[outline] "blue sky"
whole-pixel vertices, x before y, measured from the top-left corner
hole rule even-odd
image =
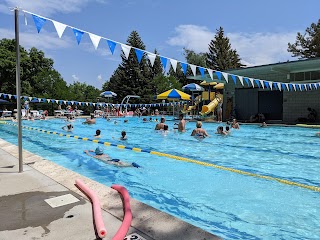
[[[204,1],[132,0],[36,0],[31,1],[19,0],[0,0],[0,38],[14,38],[14,17],[9,7],[19,6],[23,9],[106,38],[125,43],[130,32],[134,30],[138,31],[148,51],[152,52],[156,48],[161,55],[181,61],[185,61],[182,48],[186,47],[197,52],[206,52],[209,42],[213,39],[216,29],[222,26],[230,39],[232,47],[237,50],[244,64],[251,66],[294,60],[287,51],[287,42],[294,43],[297,32],[303,32],[313,22],[318,22],[319,16],[320,0],[309,0],[304,2],[295,0],[274,0],[262,1],[248,0],[240,1],[234,0],[224,1],[202,0]],[[65,81],[69,83],[76,81],[84,82],[99,88],[108,80],[120,62],[121,49],[118,45],[113,56],[105,41],[101,40],[99,47],[95,50],[88,35],[84,35],[79,46],[71,29],[67,28],[60,40],[52,23],[47,21],[38,35],[31,16],[27,14],[28,26],[24,25],[23,13],[20,13],[20,42],[27,50],[33,46],[45,52],[46,56],[52,58],[55,63],[54,67],[61,73]]]

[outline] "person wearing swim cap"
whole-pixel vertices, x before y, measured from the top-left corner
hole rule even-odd
[[[102,147],[98,146],[95,150],[84,150],[84,154],[85,153],[89,156],[97,159],[102,161],[102,162],[120,167],[135,167],[137,168],[142,167],[133,161],[131,164],[120,160],[121,159],[113,159],[108,155],[106,153],[105,155]],[[96,154],[94,155],[89,152],[93,152]]]

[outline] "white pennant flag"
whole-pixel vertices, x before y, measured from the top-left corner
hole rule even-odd
[[[264,81],[263,80],[259,80],[260,84],[261,84],[263,89],[265,88]]]
[[[11,99],[12,95],[10,94],[8,94],[9,99]]]
[[[55,101],[58,105],[59,100],[55,100]]]
[[[285,83],[285,85],[288,91],[289,91],[289,84],[287,83]]]
[[[308,91],[308,89],[307,84],[304,84],[306,91]]]
[[[174,71],[175,72],[176,72],[177,62],[177,60],[171,59],[170,58],[170,62]]]
[[[51,100],[52,99],[47,99],[48,104]]]
[[[196,65],[189,64],[190,67],[192,71],[194,76],[196,76]]]
[[[243,76],[237,76],[239,79],[242,85],[243,86],[244,86],[243,81]]]
[[[29,97],[29,101],[33,100],[32,99],[32,97]]]
[[[128,60],[129,54],[130,54],[131,46],[125,45],[126,44],[121,44],[122,50],[124,53],[127,60]]]
[[[63,102],[66,106],[66,101],[64,101]]]
[[[150,61],[152,68],[153,66],[156,58],[156,54],[151,53],[147,53],[147,55]]]
[[[71,101],[71,105],[74,105],[74,101]]]
[[[52,24],[53,23],[58,34],[59,38],[61,38],[67,26],[67,25],[61,23],[56,21],[52,20]]]
[[[86,102],[87,107],[88,106],[88,102]]]
[[[209,74],[211,79],[213,80],[213,70],[212,69],[208,69],[207,67],[207,70]]]
[[[39,101],[37,102],[41,102],[41,98],[36,99]]]
[[[272,81],[267,82],[269,83],[269,86],[272,91],[273,85],[272,87],[273,83]]]
[[[97,103],[93,103],[93,106],[97,105],[95,104]]]
[[[278,82],[277,85],[280,91],[281,91],[281,83]]]
[[[254,89],[254,81],[253,83],[254,79],[252,78],[248,78],[251,83],[251,84]]]
[[[314,83],[314,84],[315,89],[319,88],[318,87],[316,83]]]
[[[298,87],[300,91],[302,90],[301,87],[300,83],[299,85],[298,83]]]
[[[90,33],[89,34],[90,38],[93,44],[95,49],[97,50],[99,43],[101,39],[101,37],[97,35]]]
[[[221,72],[227,83],[228,83],[228,73],[222,72]]]
[[[296,87],[295,84],[292,84],[294,89],[294,91],[296,91]]]

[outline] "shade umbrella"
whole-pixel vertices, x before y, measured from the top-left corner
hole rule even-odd
[[[109,106],[109,98],[112,98],[117,96],[117,94],[111,91],[105,91],[101,93],[100,96],[108,99],[108,104],[106,105]],[[107,107],[107,111],[109,111],[109,108]]]
[[[204,88],[199,85],[195,83],[191,83],[189,84],[188,84],[182,87],[183,90],[194,91],[204,91]]]
[[[158,95],[157,95],[156,99],[161,99],[166,100],[164,99],[170,100],[174,100],[172,101],[179,100],[191,100],[191,96],[190,95],[176,89],[171,89],[169,90]],[[173,107],[173,116],[174,114],[174,105]]]

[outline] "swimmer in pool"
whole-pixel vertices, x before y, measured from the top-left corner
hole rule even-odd
[[[92,113],[91,118],[86,118],[86,121],[81,124],[95,124],[96,123],[96,119],[95,119],[93,114]]]
[[[68,125],[62,127],[62,129],[69,132],[73,131],[74,128],[72,124],[68,124]]]
[[[200,137],[204,138],[209,136],[205,129],[202,128],[202,123],[203,122],[199,121],[196,123],[196,127],[192,132],[191,136]]]
[[[96,135],[94,135],[94,138],[100,138],[101,137],[100,133],[101,135],[101,130],[97,129],[99,130],[96,130]]]
[[[134,167],[138,168],[140,167],[137,163],[133,162],[131,164],[120,160],[121,159],[111,159],[111,157],[103,152],[103,148],[99,146],[94,150],[84,150],[84,154],[85,153],[89,156],[97,159],[107,164],[114,165],[120,167]],[[93,152],[96,154],[94,155],[89,152]]]

